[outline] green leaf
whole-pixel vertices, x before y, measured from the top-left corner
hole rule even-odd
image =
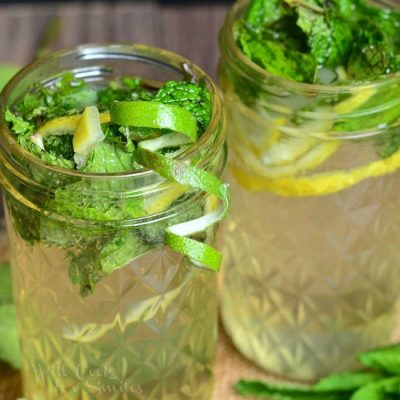
[[[383,373],[366,371],[364,372],[354,372],[334,374],[327,377],[323,378],[315,385],[314,384],[314,389],[319,390],[330,390],[350,392],[355,390],[366,384],[377,381],[386,376]]]
[[[400,374],[400,344],[396,344],[391,346],[380,348],[368,351],[360,354],[358,358],[361,363],[367,367],[374,369],[382,369],[390,373],[396,374]]]
[[[35,128],[33,124],[27,121],[13,113],[8,107],[5,112],[5,120],[11,124],[12,131],[17,135],[21,135],[32,134]]]
[[[324,390],[317,390],[310,387],[309,388],[300,386],[270,383],[257,381],[250,381],[240,380],[235,386],[237,392],[242,395],[249,395],[267,398],[273,400],[346,400],[350,399],[351,392]]]
[[[200,133],[203,133],[210,123],[211,115],[211,98],[208,89],[201,83],[197,85],[186,81],[169,81],[164,84],[164,86],[155,94],[154,101],[160,103],[178,106],[189,112],[196,118]]]
[[[42,152],[41,152],[39,156],[43,162],[47,163],[48,164],[62,168],[70,169],[74,169],[76,163],[72,160],[68,160],[63,158],[60,158],[53,154]]]
[[[306,82],[313,81],[315,74],[317,65],[313,57],[309,55],[296,50],[292,50],[286,47],[282,42],[278,43],[271,40],[265,40],[258,37],[246,27],[242,26],[240,30],[239,41],[243,51],[246,56],[272,74],[286,78],[302,82]]]
[[[12,285],[11,270],[9,265],[1,264],[0,267],[0,344],[0,359],[11,364],[15,368],[20,368],[20,356],[19,339],[16,318],[16,312],[15,307],[12,302]]]
[[[298,25],[308,37],[308,44],[317,63],[322,66],[333,69],[346,62],[352,43],[352,32],[348,22],[335,15],[331,15],[327,10],[322,14],[316,12],[310,8],[297,6],[298,20]]]
[[[72,73],[65,73],[60,80],[54,86],[50,87],[41,86],[33,91],[24,96],[23,101],[17,104],[16,108],[16,112],[23,118],[34,123],[38,120],[42,122],[48,120],[58,117],[63,116],[81,113],[86,106],[90,106],[96,104],[97,100],[97,91],[86,82],[84,80],[76,78]]]
[[[143,88],[143,79],[136,77],[122,77],[121,79],[112,81],[105,87],[99,90],[98,95],[98,107],[100,111],[109,111],[113,102],[118,101],[147,100],[151,100],[154,96],[153,92],[150,91]]]
[[[130,262],[146,253],[154,248],[154,246],[145,243],[131,230],[126,230],[119,233],[102,248],[96,260],[99,264],[103,272],[108,275],[117,269],[122,268]]]
[[[379,129],[385,129],[400,118],[400,86],[398,82],[393,82],[393,84],[387,86],[382,89],[378,89],[377,92],[366,101],[362,103],[360,107],[351,111],[359,114],[357,115],[353,115],[352,118],[348,118],[343,121],[338,121],[334,126],[335,131],[353,132]],[[366,113],[368,113],[368,118],[365,118]]]
[[[378,20],[365,18],[359,22],[365,27],[354,38],[353,50],[349,61],[347,70],[350,78],[360,80],[373,80],[384,74],[400,70],[400,46],[395,44],[392,38],[393,33],[389,26],[382,23]],[[397,32],[394,37],[398,37]]]
[[[334,71],[338,66],[343,67],[349,75],[346,79],[359,80],[371,80],[383,75],[400,70],[400,11],[371,7],[362,0],[343,0],[331,1],[309,0],[252,0],[244,17],[234,28],[234,34],[245,55],[265,69],[275,75],[303,82],[313,83],[318,77],[318,73],[310,74],[310,64]],[[253,35],[245,34],[247,28]],[[298,46],[304,41],[306,46]],[[259,42],[255,46],[254,41]]]
[[[86,165],[82,170],[83,172],[96,173],[108,173],[106,174],[129,172],[135,169],[133,154],[126,152],[119,144],[110,144],[104,141],[98,143],[90,154]]]
[[[73,161],[74,154],[73,145],[73,136],[68,134],[63,135],[52,135],[44,137],[43,142],[45,150],[49,153],[57,158],[61,158],[61,159]]]
[[[274,22],[281,18],[285,13],[285,9],[281,0],[253,0],[250,4],[246,12],[244,19],[248,24],[255,26],[260,26],[269,24]]]
[[[376,382],[370,383],[362,387],[353,394],[350,400],[394,400],[400,398],[400,377],[392,377]]]

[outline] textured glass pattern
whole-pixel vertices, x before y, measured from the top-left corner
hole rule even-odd
[[[399,298],[400,262],[399,230],[400,220],[400,198],[398,191],[399,174],[392,174],[379,179],[370,179],[348,190],[327,196],[300,198],[284,198],[264,192],[250,192],[234,183],[231,216],[225,227],[226,259],[222,311],[225,326],[239,350],[267,370],[288,377],[309,380],[336,371],[342,371],[356,367],[355,354],[365,349],[388,343],[396,329],[396,309]]]
[[[23,370],[25,397],[30,400],[56,399],[61,400],[182,400],[187,399],[206,400],[210,398],[212,389],[212,367],[217,335],[216,296],[216,274],[192,266],[181,256],[166,248],[159,248],[141,257],[103,280],[97,287],[94,294],[84,299],[79,296],[78,288],[70,283],[68,276],[69,261],[64,250],[38,245],[31,245],[15,235],[12,220],[9,225],[12,251],[16,298],[23,349]]]

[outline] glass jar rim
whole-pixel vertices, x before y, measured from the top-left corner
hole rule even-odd
[[[119,43],[103,44],[91,43],[74,47],[58,50],[36,60],[21,69],[7,84],[0,94],[0,111],[3,116],[6,109],[6,101],[21,78],[27,76],[37,68],[52,59],[59,59],[66,56],[75,54],[78,59],[96,59],[96,56],[110,56],[116,58],[123,58],[153,62],[177,72],[183,73],[182,65],[188,65],[195,76],[204,80],[211,96],[211,120],[206,130],[197,142],[180,154],[178,160],[187,160],[203,150],[209,146],[221,120],[224,118],[222,106],[218,90],[210,77],[198,66],[190,62],[187,58],[167,50],[142,44]],[[67,177],[80,178],[90,180],[141,178],[157,175],[155,171],[143,168],[139,170],[123,173],[108,174],[104,173],[86,173],[50,165],[45,163],[40,159],[24,149],[18,144],[3,118],[1,118],[1,131],[6,133],[0,133],[0,151],[9,155],[11,151],[36,167],[53,173],[57,173]],[[207,157],[200,160],[199,166],[207,165],[214,155],[213,151],[207,152]],[[225,138],[220,134],[218,140],[214,147],[216,151],[223,145]],[[18,167],[14,161],[12,167]]]
[[[373,88],[378,89],[394,83],[392,82],[400,81],[400,71],[392,73],[373,81],[353,81],[352,83],[340,85],[338,84],[319,84],[299,82],[272,74],[261,67],[245,56],[239,47],[234,37],[234,24],[242,15],[251,0],[237,0],[227,13],[224,25],[221,32],[221,38],[223,37],[228,48],[241,63],[242,71],[248,75],[251,73],[251,79],[256,80],[261,86],[268,85],[275,83],[282,87],[303,92],[317,92],[323,94],[333,94],[351,92],[355,89],[360,90]],[[395,4],[390,0],[384,0],[386,6],[400,9],[400,6]],[[227,50],[224,45],[220,45],[221,51],[226,52]]]

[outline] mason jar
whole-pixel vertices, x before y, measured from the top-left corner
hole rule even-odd
[[[248,0],[236,2],[228,14],[220,38],[221,59],[219,67],[219,82],[223,92],[228,123],[228,144],[230,148],[229,174],[232,190],[232,204],[229,221],[225,223],[225,264],[222,315],[224,326],[236,346],[244,355],[269,372],[288,378],[310,381],[330,373],[357,369],[356,353],[391,342],[399,331],[400,269],[400,151],[400,75],[393,74],[374,82],[327,85],[299,83],[272,75],[245,57],[237,45],[234,34],[235,22],[242,17],[249,4]]]
[[[124,76],[138,76],[157,86],[168,80],[181,80],[189,67],[195,79],[203,79],[211,95],[212,115],[209,127],[197,143],[180,155],[182,162],[192,162],[217,176],[221,174],[225,162],[224,121],[221,103],[213,83],[205,73],[182,57],[163,50],[139,45],[87,45],[55,53],[26,67],[8,85],[2,93],[0,149],[1,179],[5,194],[5,208],[11,249],[14,288],[22,350],[22,369],[25,397],[30,400],[57,399],[127,399],[166,400],[191,399],[208,400],[211,396],[213,381],[213,366],[217,336],[217,310],[216,273],[211,272],[165,246],[161,234],[167,226],[199,216],[213,209],[215,201],[205,194],[166,180],[153,171],[144,169],[124,174],[90,174],[47,165],[19,147],[4,120],[4,112],[38,84],[53,85],[67,71],[100,87],[112,79]],[[103,218],[84,212],[80,218],[67,211],[75,207],[134,207],[138,199],[150,205],[148,215],[128,218],[118,212]],[[48,208],[49,201],[66,186],[75,187],[57,207]],[[197,237],[199,241],[213,245],[215,231],[213,227]],[[110,274],[99,272],[99,265],[106,269],[109,261],[120,266]],[[95,288],[90,286],[93,279],[97,284]]]

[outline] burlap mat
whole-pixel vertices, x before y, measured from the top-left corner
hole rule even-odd
[[[244,397],[237,395],[234,390],[234,383],[240,379],[254,379],[269,380],[274,379],[274,377],[266,374],[266,373],[239,354],[235,349],[230,339],[223,330],[221,327],[220,332],[219,341],[217,351],[216,374],[216,383],[212,400],[244,400]]]

